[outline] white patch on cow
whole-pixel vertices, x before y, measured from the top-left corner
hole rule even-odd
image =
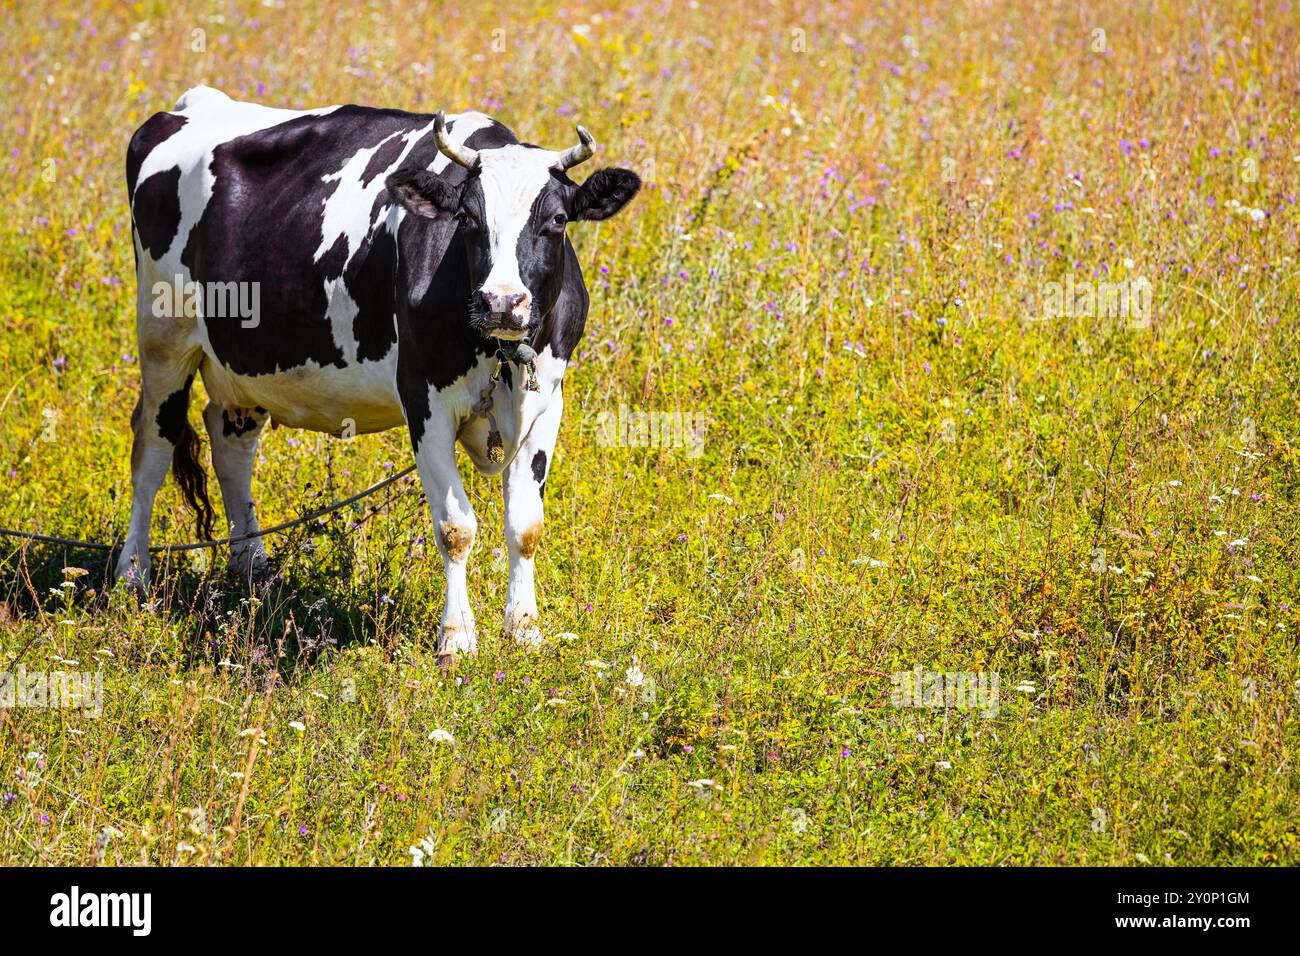
[[[485,213],[490,249],[490,271],[482,286],[483,290],[504,295],[525,292],[530,296],[536,295],[521,281],[518,257],[518,239],[528,224],[533,204],[551,179],[551,168],[559,157],[559,153],[518,145],[482,151],[481,182],[485,203]],[[516,308],[527,317],[527,302]]]
[[[369,218],[369,212],[377,195],[384,189],[387,170],[382,171],[363,186],[362,177],[372,157],[393,139],[406,139],[407,143],[398,158],[390,168],[395,168],[410,152],[411,142],[407,131],[398,131],[372,147],[364,148],[350,156],[339,170],[322,177],[322,183],[338,182],[336,189],[323,201],[322,218],[322,240],[313,257],[313,262],[318,262],[336,243],[340,234],[346,238],[347,246],[346,262],[350,260],[373,225]],[[415,132],[415,139],[432,128],[432,123],[424,129]]]

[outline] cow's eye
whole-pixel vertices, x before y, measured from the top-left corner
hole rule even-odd
[[[557,213],[550,219],[550,225],[554,228],[559,229],[563,229],[567,221],[567,216],[563,213]]]

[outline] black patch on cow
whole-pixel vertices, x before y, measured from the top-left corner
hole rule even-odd
[[[553,355],[563,361],[568,362],[583,334],[589,307],[589,298],[575,251],[566,236],[564,244],[564,262],[559,293],[555,303],[532,338],[534,348],[539,352],[548,345]]]
[[[190,389],[193,379],[192,375],[186,379],[184,386],[172,393],[160,404],[156,419],[159,435],[173,445],[180,441],[186,427]]]
[[[170,248],[179,228],[181,216],[179,191],[180,171],[178,166],[169,170],[156,173],[141,183],[136,191],[133,212],[133,220],[142,245],[154,259],[159,259]]]
[[[377,176],[386,171],[397,159],[406,145],[405,137],[401,135],[395,135],[378,148],[371,158],[361,176],[361,184],[364,188]]]
[[[222,411],[222,436],[233,436],[238,437],[256,430],[262,424],[254,414],[248,414],[240,421],[232,417],[230,411]],[[255,409],[257,414],[265,415],[267,410],[259,406]]]
[[[352,260],[344,274],[345,287],[359,308],[353,322],[353,334],[357,344],[357,361],[377,361],[383,358],[396,342],[396,328],[394,320],[393,279],[395,264],[396,242],[392,234],[381,225],[371,237],[363,241],[362,248]]]
[[[126,162],[126,173],[128,189],[128,198],[134,196],[140,171],[147,156],[160,144],[180,130],[187,123],[187,118],[173,113],[161,112],[154,115],[138,128],[132,137],[128,147]]]
[[[531,467],[533,478],[540,486],[544,485],[546,475],[547,461],[547,456],[545,450],[538,450],[534,456],[531,463]]]
[[[330,280],[334,280],[341,276],[347,263],[348,255],[348,240],[346,234],[341,233],[331,247],[321,258],[318,264],[322,276]]]

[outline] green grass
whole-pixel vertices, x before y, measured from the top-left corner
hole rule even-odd
[[[10,190],[0,249],[0,525],[111,542],[124,534],[129,510],[129,414],[136,397],[131,253],[120,160],[131,127],[198,79],[285,106],[347,100],[430,109],[503,100],[494,112],[535,142],[565,142],[571,103],[614,161],[642,169],[651,184],[620,219],[575,234],[593,300],[589,330],[566,382],[566,417],[551,477],[537,580],[548,644],[528,654],[498,636],[505,586],[499,483],[464,473],[480,524],[469,579],[481,631],[478,656],[442,671],[433,660],[443,576],[415,482],[271,543],[280,575],[257,593],[184,555],[159,564],[150,601],[109,591],[103,554],[0,542],[0,670],[102,672],[104,711],[0,709],[0,861],[14,863],[406,864],[418,847],[426,862],[588,864],[1294,864],[1300,857],[1296,335],[1297,25],[1284,14],[1231,3],[1204,22],[1171,2],[1143,14],[1020,2],[998,12],[951,4],[921,15],[848,9],[802,20],[776,12],[618,12],[572,35],[589,11],[555,22],[486,7],[398,36],[383,19],[232,6],[201,61],[184,57],[199,11],[91,9],[92,38],[70,13],[26,9],[0,46],[19,68],[0,81]],[[352,493],[411,460],[402,432],[345,441],[283,429],[267,432],[253,486],[266,525]],[[1044,283],[1094,274],[1151,279],[1156,313],[1147,327],[1085,317],[1034,320]],[[999,712],[893,707],[891,673],[925,669],[998,673]],[[619,407],[706,415],[704,450],[603,447],[596,421]],[[477,50],[499,23],[532,55],[464,64],[413,92],[409,68],[439,42]],[[154,541],[190,540],[192,521],[170,481],[159,498]],[[1097,22],[1107,29],[1107,56],[1088,47]],[[807,54],[791,50],[793,28],[806,30]],[[1268,212],[1257,223],[1228,201]],[[298,51],[319,33],[330,49]]]

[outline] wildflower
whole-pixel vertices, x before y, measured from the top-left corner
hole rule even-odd
[[[455,741],[454,736],[448,731],[439,728],[432,731],[427,738],[431,741],[435,741],[454,745]]]

